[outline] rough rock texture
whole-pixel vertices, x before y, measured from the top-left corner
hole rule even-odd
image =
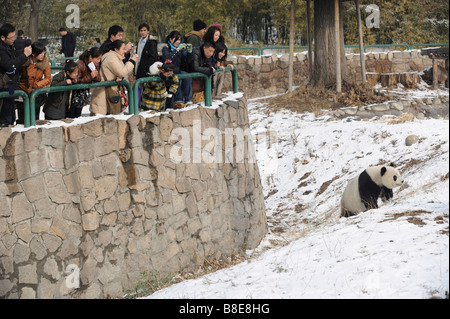
[[[202,265],[207,259],[223,258],[257,246],[267,231],[263,193],[250,135],[246,98],[225,102],[216,108],[199,107],[147,117],[136,115],[125,121],[109,117],[99,118],[85,124],[53,128],[33,128],[23,132],[13,132],[9,129],[0,129],[0,298],[98,298],[123,296],[126,290],[135,287],[143,271],[173,271],[192,270]]]
[[[229,56],[228,63],[235,65],[238,70],[239,89],[246,93],[248,98],[253,98],[286,92],[288,85],[288,64],[289,58],[288,54],[279,55],[273,54],[274,55],[254,56],[249,57],[241,56]],[[421,56],[419,50],[414,50],[410,51],[404,51],[380,53],[365,53],[366,69],[368,82],[372,87],[382,80],[385,86],[396,85],[400,79],[405,86],[414,88],[417,83],[419,75],[417,72],[421,72],[428,68],[432,65],[432,60],[427,56]],[[309,73],[308,60],[306,52],[294,53],[294,69],[293,86],[299,86],[308,83]],[[361,81],[360,54],[346,54],[347,61],[348,77],[343,80],[349,83]],[[232,89],[231,75],[227,71],[224,91],[228,91]],[[439,62],[441,73],[446,73],[442,61]],[[381,74],[384,74],[383,79],[381,79]],[[394,73],[396,75],[387,75]]]

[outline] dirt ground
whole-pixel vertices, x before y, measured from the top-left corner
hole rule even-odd
[[[363,84],[354,84],[344,83],[342,89],[342,93],[337,94],[334,87],[327,88],[299,87],[293,92],[274,97],[269,100],[271,108],[275,110],[286,109],[300,113],[305,112],[312,112],[316,114],[320,114],[322,109],[326,109],[330,110],[337,109],[348,106],[360,106],[385,102],[392,98],[377,91],[373,87],[369,87]]]

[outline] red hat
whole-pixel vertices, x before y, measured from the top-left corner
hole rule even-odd
[[[214,27],[218,27],[221,31],[222,25],[220,23],[215,23],[210,26]]]

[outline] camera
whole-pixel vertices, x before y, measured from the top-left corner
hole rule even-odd
[[[178,50],[182,51],[186,51],[190,53],[192,53],[192,44],[190,43],[182,43],[178,46]]]

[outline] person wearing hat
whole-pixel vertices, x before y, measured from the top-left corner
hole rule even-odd
[[[185,42],[188,43],[192,44],[192,48],[198,47],[201,45],[203,37],[206,32],[207,27],[206,23],[199,19],[198,19],[193,22],[193,28],[194,30],[190,32],[185,35]]]

